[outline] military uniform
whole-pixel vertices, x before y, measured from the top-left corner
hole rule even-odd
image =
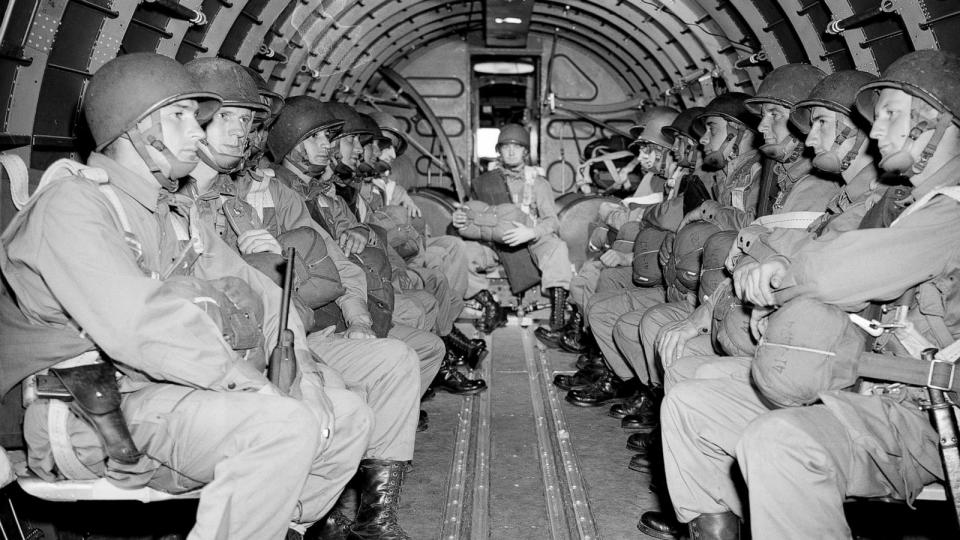
[[[277,176],[277,181],[291,189],[291,193],[299,193],[302,201],[304,196],[312,196],[317,202],[317,206],[327,224],[332,230],[329,236],[334,233],[339,234],[350,229],[370,231],[364,225],[358,222],[344,200],[338,196],[330,196],[331,185],[327,190],[320,191],[315,181],[313,188],[296,172],[283,169],[283,173]],[[429,386],[440,369],[445,353],[445,346],[438,337],[426,331],[399,324],[393,324],[387,336],[402,341],[416,352],[420,360],[421,383],[420,388],[425,390]],[[356,321],[369,325],[369,315],[366,309],[366,293],[363,297],[363,313],[344,311],[344,318],[348,325]]]
[[[145,455],[134,467],[97,468],[104,455],[88,427],[74,417],[68,425],[78,458],[95,473],[125,487],[144,486],[178,492],[204,485],[192,538],[275,538],[283,536],[291,519],[309,523],[327,512],[356,468],[369,436],[371,412],[358,396],[346,390],[322,385],[319,366],[310,361],[302,326],[295,314],[290,319],[303,377],[299,389],[302,400],[256,394],[269,383],[254,366],[238,360],[212,319],[191,302],[157,294],[162,283],[148,273],[163,271],[184,246],[175,222],[186,226],[188,210],[149,178],[142,178],[106,156],[93,153],[89,165],[105,170],[126,222],[123,228],[117,210],[94,181],[76,177],[56,181],[35,196],[3,234],[0,267],[15,296],[19,313],[27,322],[26,343],[5,339],[6,352],[43,354],[44,341],[66,339],[77,353],[97,348],[116,361],[121,372],[122,408],[135,442]],[[192,274],[205,279],[233,275],[249,282],[265,304],[263,327],[267,343],[277,341],[280,289],[226,248],[212,230],[196,222],[195,213],[189,227],[206,248]],[[24,427],[33,470],[48,479],[54,474],[46,436],[45,400],[38,400],[29,407]],[[12,384],[49,361],[10,375]]]
[[[395,461],[412,460],[421,384],[431,381],[436,372],[431,365],[421,366],[414,350],[395,339],[353,340],[336,336],[320,337],[315,334],[307,339],[311,349],[342,376],[347,387],[363,396],[373,410],[375,419],[370,441],[365,457]],[[276,237],[287,231],[306,226],[315,231],[324,242],[328,255],[336,267],[346,291],[336,301],[347,321],[370,324],[366,304],[366,281],[362,271],[346,258],[330,235],[311,218],[301,198],[287,187],[276,181],[271,169],[246,170],[235,181],[224,175],[211,189],[217,193],[232,192],[253,207],[267,231]],[[219,208],[220,197],[206,200]],[[378,362],[368,362],[373,357]]]
[[[557,287],[568,290],[572,276],[572,270],[566,243],[561,240],[558,234],[559,224],[552,189],[544,178],[537,176],[531,185],[527,181],[522,169],[518,172],[500,170],[485,174],[473,182],[504,181],[512,202],[533,220],[537,237],[525,245],[541,274],[541,288],[545,290],[550,288]],[[496,267],[500,260],[497,251],[485,244],[472,241],[465,242],[470,272],[468,290],[480,291],[487,288],[487,282],[484,273]]]
[[[850,536],[841,505],[846,496],[890,496],[912,501],[924,484],[942,476],[937,436],[916,398],[923,395],[907,387],[864,395],[842,391],[821,393],[822,404],[771,411],[759,401],[748,382],[729,379],[685,380],[666,396],[661,413],[667,477],[671,496],[680,521],[688,521],[700,514],[731,511],[742,517],[745,512],[728,471],[736,458],[750,490],[750,515],[753,538],[833,538]],[[960,157],[956,157],[913,191],[917,202],[889,228],[850,231],[823,242],[812,242],[788,257],[790,263],[777,297],[781,303],[801,296],[856,311],[871,300],[897,298],[906,290],[923,283],[917,295],[920,305],[911,309],[910,320],[940,319],[942,331],[923,333],[941,348],[960,336],[955,276],[960,270],[960,205],[959,194],[923,197],[940,185],[955,184],[960,170]]]

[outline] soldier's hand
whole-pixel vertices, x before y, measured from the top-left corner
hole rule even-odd
[[[460,229],[466,226],[467,222],[467,215],[461,208],[461,203],[454,203],[456,210],[452,214],[452,223],[455,228]]]
[[[683,218],[680,224],[676,230],[678,231],[690,223],[703,220],[703,205],[687,213]]]
[[[607,201],[603,201],[598,208],[598,216],[601,220],[605,222],[610,214],[616,211],[624,209],[624,206],[620,203],[616,203]]]
[[[774,311],[770,308],[764,308],[756,307],[751,310],[750,331],[753,337],[758,341],[759,341],[765,332],[767,327],[769,315]]]
[[[344,337],[351,339],[374,339],[377,337],[370,326],[359,324],[351,324],[344,333]]]
[[[251,229],[239,235],[238,240],[238,248],[242,254],[247,255],[255,253],[270,252],[278,254],[282,254],[282,247],[276,239],[266,229]]]
[[[328,338],[334,334],[336,330],[336,325],[331,325],[322,329],[311,333],[310,336],[311,340],[324,340]]]
[[[339,236],[338,243],[340,247],[347,255],[354,254],[358,254],[363,251],[367,244],[367,239],[361,232],[354,230],[346,230]]]
[[[503,242],[510,246],[516,246],[524,244],[536,238],[537,234],[536,230],[519,222],[513,221],[514,228],[507,231],[503,234]]]
[[[656,347],[657,351],[660,356],[663,367],[666,368],[682,356],[687,342],[691,339],[699,335],[699,331],[695,325],[688,320],[676,321],[664,326],[659,333],[656,340]]]
[[[417,218],[422,216],[422,212],[420,208],[409,198],[405,198],[400,201],[400,205],[406,209],[409,217],[412,218]]]
[[[736,294],[741,299],[761,307],[772,306],[776,305],[774,291],[779,288],[786,273],[787,265],[785,261],[775,258],[761,263],[754,262],[742,265],[735,271],[733,280]]]
[[[632,264],[632,254],[620,252],[612,249],[609,249],[601,255],[600,260],[603,265],[611,268],[627,266]]]

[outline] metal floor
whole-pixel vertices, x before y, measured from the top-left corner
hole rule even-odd
[[[473,376],[486,379],[490,389],[476,396],[458,397],[443,393],[421,405],[430,414],[430,429],[418,435],[413,471],[406,478],[402,500],[401,521],[413,539],[476,540],[650,539],[635,527],[643,511],[660,509],[660,501],[647,489],[651,476],[626,468],[633,453],[624,447],[628,433],[607,412],[610,404],[595,408],[574,407],[564,401],[565,394],[551,384],[555,373],[573,372],[576,355],[542,347],[532,333],[541,320],[524,328],[512,317],[509,324],[486,337],[490,353]],[[918,502],[916,511],[901,504],[860,502],[846,507],[856,540],[927,540],[960,538],[945,502]],[[472,325],[460,324],[465,333],[473,335]]]
[[[523,329],[513,317],[508,325],[486,337],[490,353],[473,376],[486,379],[490,389],[474,397],[458,397],[443,393],[421,405],[430,415],[430,428],[418,436],[413,470],[406,478],[402,500],[402,524],[414,539],[547,539],[646,538],[634,527],[641,511],[658,508],[654,496],[647,491],[649,476],[626,469],[632,453],[624,447],[628,433],[619,428],[619,422],[607,416],[607,408],[578,408],[564,402],[564,394],[551,384],[555,372],[573,372],[576,355],[544,349],[532,335],[537,323]]]

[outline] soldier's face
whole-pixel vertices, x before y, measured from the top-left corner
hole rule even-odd
[[[815,154],[819,155],[830,151],[833,147],[837,132],[837,112],[826,108],[817,106],[810,109],[810,130],[805,141],[805,145],[813,150]]]
[[[338,140],[340,159],[343,164],[355,169],[357,164],[355,151],[357,137],[354,135],[347,135],[342,137]]]
[[[727,121],[720,117],[712,116],[706,118],[704,123],[706,128],[704,135],[701,137],[700,142],[704,149],[704,152],[711,152],[719,150],[727,137],[728,130]]]
[[[875,104],[875,117],[870,133],[870,137],[876,140],[882,156],[887,157],[897,152],[903,147],[912,126],[911,114],[912,98],[909,94],[900,90],[888,88],[881,91]],[[918,154],[925,144],[922,139],[929,138],[930,134],[922,134],[913,148]]]
[[[658,156],[657,147],[654,145],[648,143],[641,145],[638,155],[638,160],[640,165],[645,172],[651,170],[655,167]]]
[[[326,166],[329,162],[331,145],[326,131],[320,131],[306,138],[302,143],[304,154],[310,164],[320,166]]]
[[[196,118],[199,108],[197,100],[188,99],[178,101],[163,107],[159,111],[163,143],[176,158],[186,163],[198,164],[197,144],[205,135]],[[170,165],[160,152],[148,144],[147,149],[153,160],[160,166],[163,173],[170,175]],[[148,123],[152,121],[148,118],[141,123]]]
[[[396,151],[394,146],[391,145],[380,149],[379,160],[389,165],[395,161],[396,157]]]
[[[244,108],[229,106],[224,106],[219,109],[207,125],[205,130],[207,143],[215,150],[221,153],[233,156],[239,156],[243,155],[247,142],[248,134],[253,124],[254,116],[251,110]]]
[[[373,164],[377,155],[377,150],[375,141],[371,141],[369,144],[363,145],[362,150],[362,156],[363,162],[369,164]]]
[[[765,144],[776,144],[785,139],[789,136],[789,130],[788,123],[790,110],[785,107],[770,103],[763,103],[761,106],[761,119],[758,130],[763,136]]]
[[[515,143],[505,143],[499,146],[500,160],[502,165],[506,167],[515,167],[523,164],[526,157],[527,151],[525,147]]]

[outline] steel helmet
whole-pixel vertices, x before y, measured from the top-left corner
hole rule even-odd
[[[197,118],[201,123],[211,117],[220,105],[220,97],[215,93],[204,91],[184,67],[173,59],[154,53],[134,53],[118,57],[104,64],[91,78],[84,101],[84,112],[98,152],[122,136],[127,137],[138,154],[164,189],[175,192],[179,186],[179,179],[189,174],[196,166],[198,162],[181,160],[169,150],[163,140],[163,130],[159,112],[161,108],[181,100],[194,99],[199,103]],[[148,145],[161,153],[169,166],[169,172],[165,174],[149,153]],[[137,124],[148,117],[152,118],[151,126],[142,129]]]
[[[324,103],[312,97],[306,96],[296,96],[286,101],[268,136],[267,146],[275,161],[279,162],[285,157],[303,140],[321,130],[336,129],[343,125],[343,120],[338,117],[338,112],[332,103]]]
[[[857,107],[866,118],[874,120],[874,105],[878,89],[891,88],[901,90],[923,101],[941,113],[936,120],[928,120],[912,114],[912,124],[908,140],[900,150],[882,159],[878,165],[884,170],[910,176],[921,173],[929,160],[934,154],[949,124],[960,126],[960,56],[939,50],[921,50],[906,54],[895,61],[886,69],[878,80],[865,84],[860,90],[857,97]],[[923,150],[919,160],[915,160],[908,149],[919,136],[926,131],[935,132]],[[914,102],[913,111],[918,110]]]
[[[797,129],[804,133],[809,133],[809,109],[817,106],[826,108],[842,114],[853,120],[855,119],[852,110],[855,106],[859,89],[864,85],[877,80],[876,76],[862,71],[852,70],[842,70],[831,74],[822,79],[810,92],[806,98],[796,103],[791,114],[791,121]]]
[[[960,127],[960,56],[949,52],[937,50],[918,50],[904,55],[888,66],[879,79],[868,83],[861,87],[856,100],[857,107],[862,115],[872,121],[874,117],[875,90],[886,88],[895,88],[920,98],[939,111],[953,114],[953,122]]]
[[[184,66],[197,82],[203,90],[218,94],[222,99],[222,106],[240,107],[262,112],[269,112],[270,108],[261,101],[255,79],[251,77],[247,69],[232,61],[216,57],[201,57],[188,62]]]
[[[278,115],[284,104],[285,99],[281,94],[271,89],[265,79],[254,69],[248,66],[244,67],[256,83],[261,102],[269,107],[269,116],[272,120]]]
[[[369,114],[357,112],[358,122],[358,129],[362,134],[360,135],[361,143],[366,144],[373,140],[390,140],[386,137],[385,137],[380,129],[377,121]]]
[[[399,121],[392,115],[380,111],[370,112],[370,115],[377,123],[381,131],[387,136],[393,135],[393,143],[397,156],[402,155],[406,149],[408,144],[406,136]]]
[[[671,148],[679,166],[685,168],[692,168],[696,166],[699,140],[704,133],[695,128],[696,124],[694,120],[706,109],[702,107],[691,107],[678,114],[670,125],[662,127],[660,131],[664,139]]]
[[[661,128],[661,134],[668,143],[667,146],[671,146],[677,134],[686,136],[698,141],[703,134],[702,125],[698,126],[694,120],[705,111],[705,107],[691,107],[679,113],[669,125]]]
[[[269,113],[270,108],[261,101],[255,81],[243,67],[232,61],[216,57],[202,57],[188,62],[185,67],[204,90],[216,93],[222,98],[222,106],[243,108],[262,114]],[[204,139],[198,146],[200,159],[219,173],[233,173],[242,166],[247,149],[240,155],[234,155],[221,152],[211,146]],[[246,145],[249,139],[245,136],[244,140]]]
[[[845,171],[855,159],[867,137],[867,129],[857,125],[857,119],[850,110],[855,106],[857,92],[861,86],[877,79],[874,75],[865,72],[853,70],[842,70],[829,75],[818,83],[811,91],[807,98],[797,103],[791,114],[791,121],[802,133],[810,133],[810,109],[820,106],[840,114],[837,119],[836,137],[829,151],[816,155],[813,159],[813,166],[825,172],[838,173]],[[856,137],[855,144],[842,158],[838,152],[839,147],[851,137]]]
[[[761,115],[761,104],[770,103],[782,106],[790,109],[799,101],[807,97],[810,92],[826,75],[823,71],[818,68],[808,64],[793,63],[778,67],[765,76],[755,96],[745,100],[744,105],[751,113]]]
[[[338,118],[342,119],[344,123],[342,131],[339,136],[356,135],[362,138],[373,134],[370,130],[371,126],[369,123],[365,123],[356,110],[351,106],[345,103],[339,102],[329,102]]]
[[[727,151],[732,148],[732,157],[737,158],[739,155],[741,142],[748,129],[755,132],[757,127],[757,117],[747,110],[743,102],[751,96],[738,92],[729,92],[718,96],[712,100],[696,118],[693,123],[693,129],[706,133],[706,119],[710,117],[718,117],[728,121],[728,136],[719,149],[705,153],[703,163],[704,170],[721,170],[728,164]]]
[[[518,124],[506,124],[501,128],[496,145],[499,149],[500,145],[508,143],[515,143],[529,150],[530,146],[530,139],[529,132],[522,126]]]
[[[181,63],[171,58],[154,53],[145,52],[122,55],[104,64],[92,77],[85,93],[83,109],[98,152],[128,131],[136,128],[138,123],[163,107],[180,100],[194,99],[199,102],[198,120],[203,121],[210,118],[219,107],[220,97],[215,93],[203,90]]]
[[[744,102],[752,96],[739,92],[729,92],[719,95],[713,99],[693,121],[693,128],[701,133],[706,133],[705,118],[713,116],[720,117],[729,122],[733,122],[755,131],[757,126],[757,118],[746,109]]]
[[[639,142],[655,144],[667,149],[672,145],[672,141],[665,138],[662,132],[663,128],[671,125],[679,114],[677,110],[669,107],[655,106],[643,112],[638,124],[630,128],[630,135]]]

